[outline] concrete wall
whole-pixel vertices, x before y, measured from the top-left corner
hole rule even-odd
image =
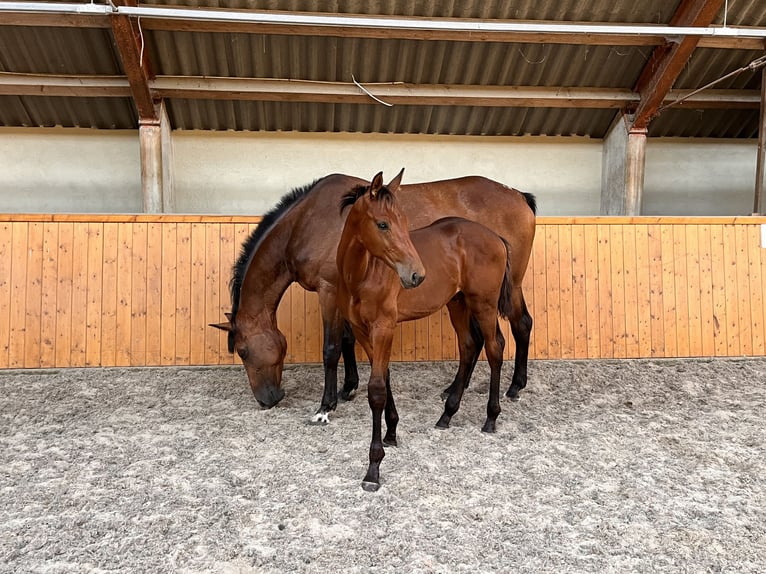
[[[174,202],[179,213],[262,214],[289,190],[336,171],[369,178],[381,169],[386,177],[392,177],[405,166],[405,182],[420,182],[478,173],[537,195],[540,215],[598,215],[600,206],[602,142],[585,138],[412,136],[394,135],[209,132],[173,132]],[[137,131],[100,131],[80,129],[0,129],[0,212],[106,212],[129,213],[142,211],[138,136]],[[648,140],[643,214],[682,215],[722,215],[749,214],[752,208],[756,142]]]

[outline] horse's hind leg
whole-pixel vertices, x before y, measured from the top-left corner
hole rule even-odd
[[[344,322],[343,334],[341,344],[341,349],[344,365],[344,384],[341,393],[341,398],[347,401],[352,399],[354,391],[358,388],[359,381],[355,350],[355,338],[351,327],[348,322]]]
[[[521,288],[517,286],[513,291],[513,314],[510,321],[511,329],[515,343],[515,361],[512,382],[506,393],[507,397],[517,401],[519,393],[527,384],[527,368],[529,349],[529,344],[533,321],[526,306]]]
[[[451,385],[442,391],[442,399],[446,399],[460,386],[467,388],[484,343],[484,339],[476,319],[470,315],[465,305],[464,295],[459,292],[447,305],[452,325],[458,339],[459,357],[459,368]]]

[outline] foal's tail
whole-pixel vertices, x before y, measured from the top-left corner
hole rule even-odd
[[[506,262],[505,271],[501,286],[500,294],[498,302],[498,311],[501,317],[507,320],[510,320],[512,313],[512,286],[511,263],[511,256],[510,247],[508,243],[505,239],[501,238],[503,242],[506,252]]]

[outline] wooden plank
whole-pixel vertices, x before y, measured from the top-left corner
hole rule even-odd
[[[725,310],[724,315],[727,325],[727,342],[726,355],[731,356],[741,356],[741,327],[739,319],[739,305],[737,285],[738,274],[737,269],[736,232],[735,226],[726,224],[723,228],[723,254],[725,293]]]
[[[179,223],[176,228],[176,283],[175,342],[175,365],[188,365],[192,362],[190,356],[191,340],[191,296],[192,278],[191,224]]]
[[[586,298],[585,302],[587,319],[587,358],[597,358],[601,356],[601,335],[600,331],[601,317],[601,310],[599,304],[599,296],[600,284],[598,262],[598,225],[585,225],[584,230],[585,287]],[[604,309],[604,313],[608,312]]]
[[[583,225],[574,225],[571,229],[571,269],[572,287],[571,294],[572,306],[573,358],[586,358],[588,354],[587,338],[588,318],[586,300],[586,285],[585,276],[586,270],[585,247],[585,231]]]
[[[10,321],[12,254],[12,224],[8,222],[0,223],[0,368],[7,368],[10,339]]]
[[[41,338],[40,361],[40,367],[53,367],[55,363],[56,317],[57,319],[56,306],[58,275],[58,241],[59,223],[43,223],[43,256],[41,310],[41,323],[40,334]]]
[[[547,334],[548,344],[547,357],[552,358],[561,358],[561,309],[560,286],[560,263],[558,239],[559,235],[557,226],[546,226],[544,233],[546,265],[545,269],[546,277],[546,292],[548,329]]]
[[[702,328],[701,305],[702,294],[700,274],[699,230],[697,225],[690,224],[685,226],[678,226],[679,229],[684,228],[686,236],[686,261],[687,267],[685,275],[685,283],[687,287],[689,348],[689,356],[696,357],[703,355],[702,342]]]
[[[624,260],[624,241],[623,226],[609,226],[609,241],[610,245],[609,256],[609,262],[612,274],[606,276],[611,278],[611,301],[613,313],[612,319],[613,339],[613,352],[615,358],[625,358],[627,354],[627,330],[625,291],[625,281],[626,266]]]
[[[292,299],[295,295],[294,291],[297,285],[293,283],[285,292],[278,306],[276,316],[277,326],[283,333],[287,341],[287,353],[285,358],[285,362],[290,363],[295,363],[294,357],[295,349],[294,341],[292,339],[291,327],[292,323]]]
[[[24,349],[26,320],[25,322],[26,308],[27,258],[28,224],[24,222],[13,222],[11,235],[12,241],[11,246],[9,323],[8,366],[14,368],[23,367],[25,354]]]
[[[410,321],[401,324],[401,361],[412,361],[416,359],[416,329],[414,321]]]
[[[306,308],[305,299],[305,290],[297,284],[295,284],[295,289],[292,296],[290,312],[291,313],[290,322],[287,324],[290,332],[292,362],[297,363],[304,363],[306,360],[306,321],[305,312]]]
[[[395,329],[392,344],[391,361],[402,361],[402,328],[404,324],[400,323]]]
[[[71,367],[71,342],[72,288],[74,223],[62,223],[59,226],[57,268],[56,309],[56,335],[54,343],[55,353],[55,366],[60,367]]]
[[[70,356],[71,366],[80,367],[85,366],[86,362],[87,329],[88,277],[88,245],[89,241],[87,224],[74,224],[73,247],[72,296],[71,331],[71,345]]]
[[[652,318],[651,295],[652,291],[651,282],[649,239],[648,225],[635,225],[635,233],[636,299],[635,306],[638,314],[637,335],[635,351],[637,357],[647,358],[652,356]]]
[[[115,339],[115,365],[120,366],[129,366],[131,362],[132,336],[132,308],[133,262],[133,224],[118,226],[117,272],[117,295]]]
[[[430,361],[439,361],[443,360],[442,343],[441,309],[428,317],[426,320],[428,328],[428,340],[427,344],[428,348],[427,353]]]
[[[105,224],[99,223],[82,224],[87,226],[88,243],[87,250],[87,276],[86,287],[87,291],[86,316],[85,366],[99,366],[101,362],[102,320],[102,312],[104,248],[103,228]]]
[[[146,365],[157,366],[162,364],[161,342],[162,316],[162,300],[164,287],[162,279],[163,236],[161,223],[147,223],[146,283]]]
[[[454,361],[459,359],[457,344],[457,336],[451,324],[447,307],[446,306],[441,309],[441,317],[442,353],[443,360],[450,360]],[[506,351],[513,348],[513,343],[511,338],[506,335]],[[509,328],[507,321],[501,320],[501,324],[505,323],[504,328],[507,332]]]
[[[319,302],[319,298],[317,292],[306,292],[305,296],[306,306],[306,361],[313,363],[321,363],[323,358],[322,347],[322,323]]]
[[[609,225],[597,225],[598,247],[598,272],[599,278],[598,303],[600,310],[599,315],[600,321],[599,325],[600,339],[600,358],[613,358],[615,354],[614,350],[615,344],[615,335],[613,326],[614,315],[612,285],[610,280],[612,276],[611,263],[611,250]]]
[[[743,225],[736,225],[735,230],[736,262],[736,275],[738,310],[738,320],[740,332],[740,355],[751,356],[753,353],[753,339],[752,320],[750,296],[751,292],[749,273],[749,251],[747,227]]]
[[[764,290],[766,290],[766,284],[763,279],[764,275],[761,265],[761,259],[760,234],[759,226],[753,225],[747,227],[748,265],[748,274],[750,282],[750,292],[749,297],[751,309],[752,355],[761,356],[766,355],[766,331],[764,309]]]
[[[191,365],[205,365],[205,355],[206,307],[205,303],[206,291],[206,268],[205,259],[206,255],[205,242],[205,224],[193,223],[191,227],[191,234],[190,307],[190,321],[189,326],[190,342],[189,353]]]
[[[714,317],[715,311],[713,301],[713,279],[711,227],[709,224],[702,224],[698,228],[699,278],[700,306],[701,350],[703,356],[715,356],[715,329]]]
[[[548,342],[548,314],[546,262],[546,226],[538,225],[532,250],[534,266],[533,271],[533,281],[534,299],[536,304],[534,322],[535,333],[533,355],[537,359],[549,359]]]
[[[647,237],[649,256],[650,300],[651,335],[651,357],[666,357],[665,342],[664,313],[664,283],[662,251],[662,227],[658,225],[648,225],[647,230]]]
[[[560,321],[560,357],[564,359],[570,359],[575,357],[574,301],[572,297],[573,287],[573,265],[572,242],[572,226],[550,226],[558,231],[559,281]]]
[[[415,325],[415,356],[414,360],[419,361],[425,361],[429,360],[428,352],[429,348],[428,344],[429,340],[428,321],[427,317],[416,321],[414,321]]]
[[[205,364],[220,364],[221,355],[220,342],[220,331],[209,327],[209,323],[221,322],[221,272],[221,226],[217,224],[207,224],[205,228],[205,281],[204,285],[205,297],[205,318],[203,322],[203,327],[205,350]]]
[[[246,234],[240,242],[237,235],[237,226],[232,223],[221,223],[220,231],[219,294],[219,307],[211,323],[225,322],[225,313],[231,311],[229,283],[231,276],[231,271],[236,260],[240,244],[246,237]],[[206,328],[218,337],[219,363],[224,364],[232,364],[234,355],[228,351],[228,337],[226,332],[212,328]]]
[[[676,303],[675,274],[675,259],[673,229],[672,225],[662,225],[661,229],[662,257],[663,312],[663,317],[665,337],[665,357],[674,357],[678,356],[677,314]]]
[[[118,260],[120,249],[119,239],[120,223],[103,223],[103,253],[102,276],[101,333],[100,365],[105,366],[112,366],[117,364],[117,312],[119,295],[118,290]]]
[[[26,290],[26,318],[24,351],[25,353],[24,368],[40,367],[41,340],[42,286],[43,251],[44,245],[43,223],[37,222],[31,222],[28,227],[27,285]]]
[[[676,305],[675,307],[676,317],[677,355],[687,358],[690,354],[689,347],[689,318],[688,293],[689,287],[686,280],[687,274],[687,259],[685,226],[672,226],[673,232],[673,269]]]
[[[534,287],[534,258],[533,253],[530,253],[530,257],[522,284],[525,301],[529,312],[533,318],[533,327],[530,335],[529,354],[529,358],[535,358],[534,350],[535,350],[536,315],[536,311]]]
[[[638,284],[639,276],[636,234],[638,230],[633,226],[622,226],[623,236],[623,261],[625,333],[624,341],[626,357],[631,358],[636,358],[640,356],[640,318],[642,310],[639,306],[639,299]]]
[[[146,366],[147,326],[147,223],[136,223],[132,225],[133,241],[132,253],[131,296],[130,306],[131,318],[131,332],[130,365],[135,366]]]
[[[176,365],[176,328],[177,290],[178,284],[176,275],[178,260],[178,249],[176,235],[177,223],[172,222],[162,224],[162,250],[161,271],[162,287],[161,310],[161,332],[160,341],[161,361],[162,365]]]
[[[724,225],[711,226],[711,279],[715,356],[728,356],[728,319],[726,315],[726,268],[724,254]]]

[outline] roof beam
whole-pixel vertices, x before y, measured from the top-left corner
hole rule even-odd
[[[399,105],[467,105],[485,107],[533,107],[619,109],[639,102],[639,95],[629,90],[616,88],[446,85],[395,83],[365,84],[365,89],[386,102]],[[353,83],[249,78],[230,78],[191,76],[160,76],[148,81],[149,90],[155,97],[166,98],[268,101],[365,104],[374,103],[373,99]],[[132,93],[128,79],[123,76],[73,76],[38,74],[23,74],[0,72],[0,95],[94,97],[130,97]],[[729,108],[758,109],[760,101],[759,90],[709,90],[696,94],[678,105],[696,109]],[[689,93],[684,90],[670,90],[663,104],[669,104]]]
[[[658,115],[660,107],[686,64],[699,43],[699,38],[694,36],[685,36],[676,41],[657,47],[642,71],[634,89],[641,96],[641,100],[634,114],[632,125],[634,129],[647,129],[652,119]],[[670,23],[671,26],[683,26],[708,27],[720,10],[724,0],[682,0]]]
[[[407,16],[371,16],[301,12],[227,10],[184,7],[123,4],[116,8],[118,14],[134,17],[142,16],[143,29],[191,32],[241,33],[395,39],[435,40],[482,42],[578,44],[624,46],[660,46],[666,44],[668,37],[696,36],[700,47],[762,50],[766,46],[763,28],[734,27],[690,28],[681,26],[580,22],[496,20],[415,17]],[[108,4],[63,4],[40,2],[0,2],[0,25],[65,27],[110,27],[109,14],[114,12]]]
[[[138,111],[140,122],[158,123],[160,119],[159,111],[154,101],[149,86],[149,82],[154,76],[145,47],[141,31],[136,20],[122,14],[114,14],[110,16],[112,30],[126,76],[130,85],[132,96]],[[118,4],[135,6],[136,0],[117,0]]]

